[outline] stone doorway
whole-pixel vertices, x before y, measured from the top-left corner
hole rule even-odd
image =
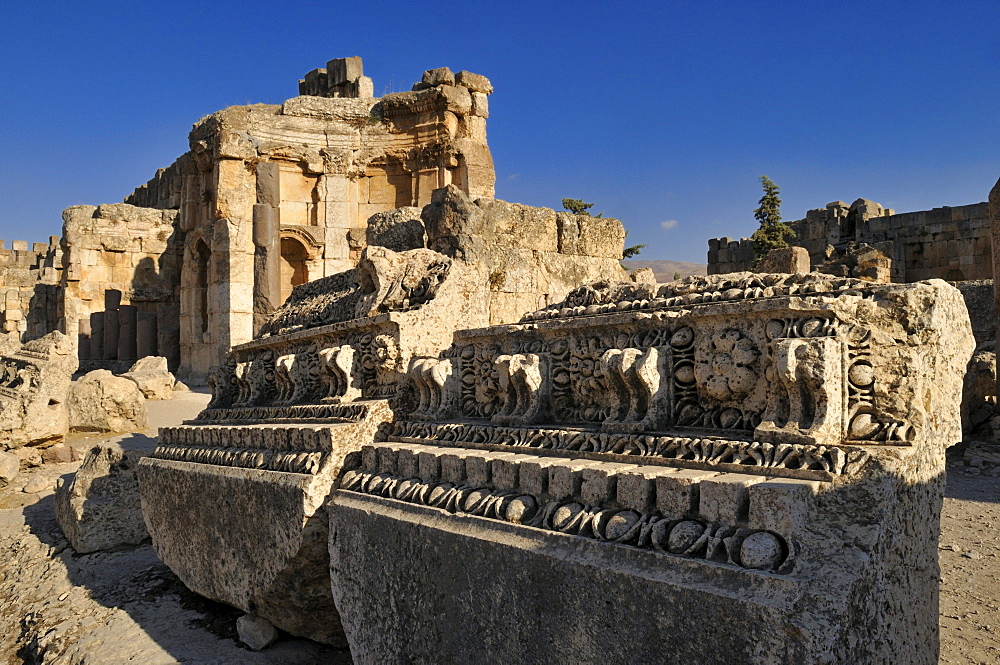
[[[291,293],[293,287],[309,281],[307,263],[310,258],[308,251],[301,241],[291,237],[282,237],[281,242],[281,303],[285,301]]]

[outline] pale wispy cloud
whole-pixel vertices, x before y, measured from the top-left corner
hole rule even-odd
[[[669,220],[661,221],[659,226],[664,230],[670,230],[674,228],[679,224],[678,220],[674,219]]]

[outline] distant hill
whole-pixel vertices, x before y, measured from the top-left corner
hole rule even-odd
[[[622,263],[630,272],[641,268],[650,268],[654,273],[657,282],[666,282],[673,281],[675,273],[679,273],[680,278],[691,275],[707,275],[707,265],[694,263],[666,260],[627,260]]]

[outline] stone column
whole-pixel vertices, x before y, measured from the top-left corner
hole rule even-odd
[[[253,207],[254,279],[254,310],[253,331],[255,335],[271,313],[281,305],[281,292],[280,275],[281,271],[280,240],[280,184],[278,163],[266,162],[257,165],[256,174],[256,196],[257,202]]]
[[[118,359],[123,360],[133,360],[137,359],[137,328],[138,310],[136,306],[132,305],[122,305],[118,307],[119,321],[119,330]]]
[[[211,357],[204,364],[204,368],[192,368],[196,371],[207,372],[208,368],[222,361],[228,348],[249,341],[253,338],[253,281],[254,247],[252,233],[255,187],[254,176],[244,161],[237,159],[220,159],[216,169],[216,195],[212,241],[212,271],[209,277],[210,328],[208,341],[204,347]]]
[[[90,314],[89,322],[91,331],[90,359],[99,360],[104,358],[104,330],[105,312],[95,312]]]
[[[103,359],[108,360],[112,360],[117,359],[119,346],[119,322],[118,311],[121,299],[121,292],[116,290],[105,290],[105,299],[104,336]]]
[[[91,323],[89,319],[84,318],[79,321],[78,328],[78,360],[88,360],[92,358],[91,351],[91,336],[92,334]]]
[[[137,353],[137,358],[158,355],[158,348],[157,339],[158,335],[157,312],[138,312],[136,341]]]

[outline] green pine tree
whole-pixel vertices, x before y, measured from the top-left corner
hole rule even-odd
[[[582,200],[579,199],[563,198],[562,203],[564,209],[574,214],[581,215],[591,216],[589,209],[596,205],[593,203],[586,203]]]
[[[795,232],[791,227],[781,221],[779,187],[765,175],[761,175],[760,180],[764,193],[759,202],[759,207],[754,210],[754,216],[760,225],[751,237],[754,243],[754,251],[758,261],[773,249],[789,247],[788,240],[795,237]]]

